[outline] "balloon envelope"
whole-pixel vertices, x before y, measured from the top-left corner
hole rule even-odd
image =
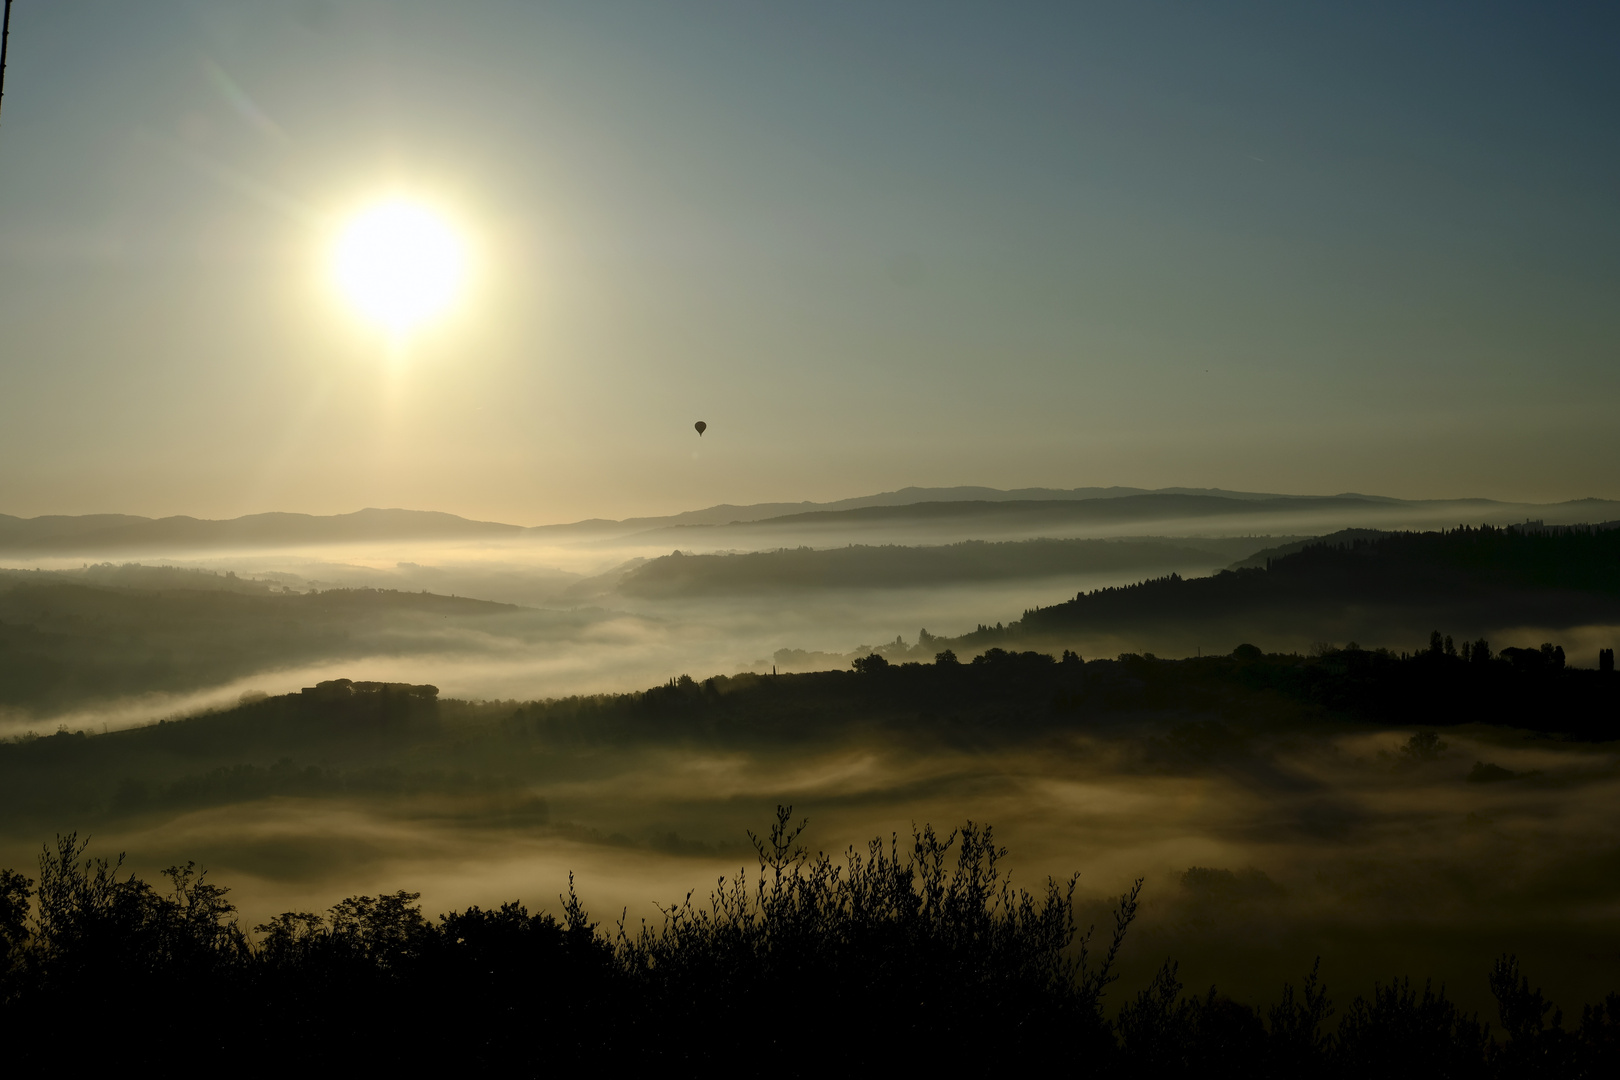
[[[700,420],[694,424],[695,429],[701,438],[707,427],[707,424],[703,421]]]

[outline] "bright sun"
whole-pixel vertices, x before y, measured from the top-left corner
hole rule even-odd
[[[463,244],[446,222],[423,205],[399,199],[375,205],[358,214],[343,229],[335,245],[333,267],[337,286],[360,313],[401,335],[444,311],[454,301],[466,270]]]

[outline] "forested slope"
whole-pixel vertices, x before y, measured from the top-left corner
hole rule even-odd
[[[999,629],[983,629],[959,639],[966,648],[1059,639],[1075,633],[1189,633],[1202,629],[1210,640],[1256,638],[1318,626],[1322,639],[1333,640],[1332,628],[1360,626],[1410,634],[1423,625],[1533,625],[1563,627],[1620,620],[1620,528],[1604,525],[1537,530],[1485,527],[1423,533],[1394,533],[1376,537],[1327,538],[1257,567],[1225,571],[1207,578],[1184,579],[1175,575],[1080,594],[1064,602],[1027,611],[1019,621]]]

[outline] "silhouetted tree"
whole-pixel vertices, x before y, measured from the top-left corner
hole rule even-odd
[[[1284,984],[1279,1001],[1267,1010],[1270,1038],[1268,1061],[1271,1075],[1279,1077],[1307,1076],[1318,1069],[1332,1046],[1332,1036],[1322,1028],[1333,1012],[1332,1004],[1319,980],[1320,960],[1318,956],[1297,995],[1292,984]]]
[[[1345,1075],[1353,1077],[1428,1078],[1460,1078],[1481,1076],[1488,1037],[1485,1026],[1473,1015],[1463,1013],[1447,998],[1443,987],[1437,993],[1427,981],[1419,995],[1406,978],[1375,986],[1372,1000],[1358,997],[1347,1011],[1336,1035],[1335,1056]]]
[[[9,999],[13,991],[13,972],[22,959],[22,951],[29,938],[28,917],[33,880],[11,869],[0,869],[0,1004]]]
[[[1584,1071],[1582,1075],[1592,1077],[1612,1077],[1620,1073],[1620,994],[1610,992],[1600,1004],[1584,1007],[1578,1035],[1581,1046]]]
[[[858,657],[852,661],[852,667],[855,672],[869,675],[881,672],[891,667],[890,662],[880,653],[873,652],[864,656]]]
[[[1559,1080],[1576,1075],[1577,1045],[1562,1028],[1562,1011],[1543,996],[1539,988],[1532,990],[1528,979],[1520,972],[1516,956],[1508,955],[1497,960],[1490,971],[1489,986],[1498,1003],[1500,1022],[1508,1037],[1506,1044],[1492,1046],[1492,1055],[1501,1074],[1527,1080]]]

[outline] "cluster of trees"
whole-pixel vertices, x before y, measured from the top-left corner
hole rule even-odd
[[[1620,686],[1609,671],[1569,668],[1563,646],[1545,642],[1534,648],[1506,647],[1494,654],[1487,639],[1455,644],[1450,636],[1433,631],[1427,649],[1398,655],[1386,649],[1365,650],[1352,643],[1343,649],[1323,648],[1317,656],[1289,665],[1271,656],[1248,664],[1237,676],[1252,687],[1268,686],[1336,712],[1374,719],[1421,724],[1487,722],[1592,738],[1613,738],[1620,734]]]
[[[1518,671],[1557,671],[1566,667],[1566,655],[1562,646],[1543,642],[1538,649],[1508,647],[1503,649],[1497,658],[1510,664]],[[1493,659],[1489,641],[1482,638],[1472,643],[1464,641],[1459,646],[1450,635],[1443,635],[1437,630],[1431,633],[1427,654],[1431,658],[1453,658],[1481,667],[1489,665]],[[1613,650],[1599,650],[1600,670],[1607,670],[1602,663],[1604,653]]]
[[[424,918],[415,893],[350,897],[323,914],[289,911],[245,933],[227,894],[191,865],[170,868],[161,892],[66,837],[41,856],[38,880],[0,870],[0,1025],[15,1034],[7,1053],[13,1067],[59,1067],[68,1047],[91,1036],[125,1063],[174,1064],[176,1050],[233,1055],[233,1070],[272,1073],[291,1067],[538,1072],[571,1066],[655,1068],[683,1076],[729,1067],[804,1076],[834,1068],[979,1069],[1046,1066],[1088,1076],[1597,1077],[1620,1069],[1620,995],[1586,1008],[1572,1028],[1506,956],[1490,970],[1500,1030],[1450,1003],[1443,991],[1397,979],[1351,1001],[1339,1019],[1316,970],[1263,1011],[1210,991],[1186,996],[1172,963],[1116,1010],[1106,1007],[1118,955],[1139,903],[1141,881],[1122,896],[1101,936],[1077,926],[1074,877],[1030,893],[1012,886],[991,829],[970,824],[944,837],[925,827],[906,845],[878,840],[838,861],[799,846],[802,827],[784,806],[765,836],[754,836],[758,873],[721,881],[705,904],[671,903],[660,926],[601,928],[570,890],[557,915],[532,913],[518,903]]]
[[[1069,649],[1058,660],[1046,653],[988,648],[964,665],[952,649],[940,651],[931,665],[914,662],[894,663],[876,652],[852,661],[857,676],[882,676],[890,686],[924,701],[942,691],[957,694],[964,704],[978,698],[1046,691],[1053,714],[1070,716],[1173,708],[1227,712],[1264,704],[1264,713],[1274,714],[1279,700],[1309,711],[1376,721],[1427,725],[1484,722],[1597,738],[1620,737],[1620,685],[1610,671],[1568,668],[1563,647],[1545,642],[1537,648],[1506,647],[1494,654],[1487,639],[1458,644],[1435,630],[1427,649],[1414,653],[1364,649],[1354,642],[1341,649],[1322,644],[1312,655],[1267,654],[1252,644],[1241,644],[1231,655],[1162,660],[1150,654],[1122,654],[1116,659],[1086,661]]]

